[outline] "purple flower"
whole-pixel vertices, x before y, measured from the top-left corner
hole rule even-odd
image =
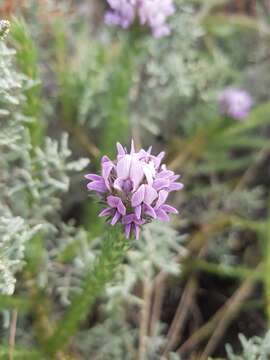
[[[183,183],[177,182],[179,175],[174,175],[174,172],[167,169],[165,164],[160,164],[165,154],[162,151],[158,156],[151,155],[151,147],[146,151],[142,149],[136,152],[132,141],[130,154],[121,144],[117,143],[117,158],[113,161],[106,156],[102,156],[101,165],[102,171],[101,175],[91,174],[84,175],[90,181],[87,185],[88,190],[96,192],[105,207],[98,216],[106,216],[113,227],[117,223],[122,223],[127,238],[129,238],[131,233],[135,234],[136,239],[138,239],[141,226],[153,219],[159,219],[163,221],[169,221],[169,214],[178,212],[175,208],[165,203],[170,192],[183,189]]]
[[[157,38],[169,35],[170,33],[170,29],[166,22],[168,17],[172,15],[176,11],[172,0],[107,0],[111,8],[111,11],[108,11],[105,15],[105,23],[109,25],[116,26],[121,26],[122,28],[126,28],[130,27],[137,17],[141,25],[147,25],[151,30],[153,36]]]
[[[235,88],[230,87],[225,89],[222,93],[219,98],[219,106],[221,114],[230,116],[234,119],[239,120],[244,120],[248,115],[253,104],[253,99],[247,91],[241,89]]]

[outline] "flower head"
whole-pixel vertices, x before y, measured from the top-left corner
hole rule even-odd
[[[122,28],[126,28],[130,27],[137,17],[141,25],[147,25],[151,29],[153,36],[159,38],[170,34],[170,29],[166,22],[168,17],[172,15],[176,11],[172,0],[106,0],[112,9],[105,14],[105,21],[108,25],[112,25],[121,26]]]
[[[88,190],[96,192],[101,200],[106,206],[99,215],[107,217],[113,227],[117,223],[122,223],[127,239],[133,232],[137,240],[141,226],[153,219],[159,219],[163,221],[169,221],[169,214],[178,212],[175,208],[165,203],[170,192],[183,189],[183,183],[177,182],[179,175],[174,175],[174,172],[167,169],[165,164],[160,164],[165,154],[162,152],[156,156],[151,154],[151,147],[146,151],[142,149],[136,152],[132,141],[130,154],[121,144],[117,143],[117,157],[115,161],[110,160],[107,156],[103,156],[101,163],[101,175],[93,174],[88,174],[84,176],[90,181],[87,185]]]
[[[252,98],[248,92],[244,90],[236,88],[226,88],[222,93],[219,98],[219,106],[221,114],[227,115],[237,120],[244,120],[248,115],[253,104]]]

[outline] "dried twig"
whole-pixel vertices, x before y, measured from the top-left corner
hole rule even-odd
[[[77,125],[72,124],[71,125],[69,121],[64,121],[64,120],[60,122],[63,127],[71,136],[75,136],[78,142],[84,150],[85,149],[93,158],[98,158],[100,154],[100,151],[92,141],[91,143],[91,141],[87,135],[87,133],[84,128]]]
[[[178,306],[172,323],[167,336],[167,343],[163,353],[163,357],[164,355],[165,359],[171,349],[172,350],[181,338],[181,333],[188,317],[190,308],[192,303],[192,298],[194,297],[197,287],[196,281],[194,277],[191,277],[188,282],[182,295],[181,300]]]
[[[254,287],[255,281],[255,276],[251,275],[238,289],[228,301],[216,312],[212,318],[188,339],[177,351],[181,355],[185,354],[193,349],[202,341],[206,338],[212,334],[212,335],[206,347],[199,360],[206,360],[212,354],[221,338],[229,325],[235,316],[241,308],[242,304],[245,300],[251,293]],[[254,275],[258,270],[257,268],[254,272]]]
[[[146,358],[146,341],[148,334],[149,319],[150,315],[151,301],[153,287],[150,281],[149,280],[145,280],[143,284],[143,303],[141,311],[140,327],[139,342],[138,359],[141,360],[145,360]]]
[[[159,320],[160,320],[162,304],[166,289],[165,282],[166,274],[161,272],[160,276],[157,276],[154,283],[154,299],[152,313],[150,325],[150,336],[154,336],[156,331],[156,326]]]
[[[234,192],[243,188],[253,177],[254,176],[258,166],[262,163],[269,154],[269,148],[267,147],[263,147],[256,155],[256,157],[251,166],[246,170],[237,184],[234,190]]]
[[[11,320],[9,338],[9,360],[13,360],[14,357],[13,356],[14,351],[16,334],[17,320],[18,313],[17,309],[16,309],[12,311],[12,315]]]
[[[218,216],[210,225],[204,226],[193,235],[189,243],[188,249],[194,254],[199,254],[210,234],[214,233],[221,230],[229,224],[230,224],[231,220],[230,218],[226,218],[223,216]],[[165,283],[168,278],[168,273],[160,272],[156,277],[154,285],[154,295],[155,293],[154,302],[151,322],[150,333],[152,337],[155,332],[156,325],[160,318],[161,310],[164,296],[166,287]],[[183,260],[183,256],[179,254],[176,258],[179,262]],[[201,252],[201,256],[203,255]]]

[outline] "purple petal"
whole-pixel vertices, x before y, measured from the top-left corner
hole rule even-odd
[[[155,174],[154,165],[152,169],[150,165],[151,164],[145,164],[143,167],[143,172],[147,180],[147,183],[150,185],[152,185],[153,182],[154,172]],[[153,163],[152,164],[153,166]]]
[[[121,199],[118,197],[110,195],[110,196],[107,197],[107,203],[113,208],[117,208],[118,212],[122,215],[125,215],[126,213],[126,209]]]
[[[102,177],[100,175],[94,174],[88,174],[84,175],[85,178],[90,180],[93,181],[98,181],[102,180]]]
[[[110,208],[106,208],[100,212],[98,216],[100,217],[107,216],[111,215],[111,214],[113,210]]]
[[[138,153],[140,161],[142,159],[148,158],[149,157],[149,153],[144,150],[145,149],[140,149],[140,150]]]
[[[155,209],[157,209],[163,204],[164,204],[167,199],[168,195],[168,192],[166,190],[162,190],[159,192],[159,196],[157,202],[155,206]]]
[[[126,213],[126,208],[123,203],[121,199],[119,199],[117,207],[118,212],[122,215],[125,215]]]
[[[153,186],[157,191],[161,190],[163,188],[168,188],[170,184],[170,181],[166,178],[159,178],[154,181]]]
[[[149,215],[150,216],[155,219],[157,217],[156,214],[155,210],[150,206],[146,204],[144,206],[144,210],[145,214]]]
[[[137,206],[136,206],[134,210],[135,210],[135,215],[137,219],[140,219],[141,215],[141,209],[142,211],[141,205]]]
[[[156,156],[154,161],[155,163],[155,167],[158,168],[159,168],[160,165],[163,158],[164,158],[165,154],[165,152],[163,151],[161,152]]]
[[[169,217],[165,211],[164,211],[160,208],[156,210],[156,212],[157,218],[161,220],[162,221],[168,222],[169,221]]]
[[[132,158],[132,159],[130,167],[130,177],[133,183],[133,190],[137,189],[144,176],[144,174],[142,166],[140,162],[140,161],[133,157]]]
[[[102,175],[104,179],[106,185],[109,191],[111,189],[109,181],[109,177],[111,172],[114,167],[114,165],[111,161],[107,161],[103,163],[102,164]]]
[[[101,162],[102,164],[106,162],[111,162],[110,158],[108,156],[104,155],[101,160]]]
[[[113,186],[116,190],[120,191],[124,190],[123,189],[124,180],[123,180],[119,178],[117,178],[114,182]]]
[[[108,178],[110,174],[112,169],[113,169],[114,165],[111,161],[107,161],[102,163],[102,175],[104,179],[107,179]]]
[[[123,216],[122,222],[124,225],[132,223],[134,220],[135,215],[133,214],[130,214]]]
[[[107,11],[104,17],[104,19],[105,23],[109,26],[116,25],[120,25],[121,19],[119,15],[111,11]]]
[[[154,200],[158,197],[158,193],[157,192],[153,187],[149,185],[145,185],[145,186],[144,203],[148,205],[151,205]]]
[[[132,181],[128,179],[129,180],[124,180],[123,183],[122,187],[123,191],[127,194],[131,192],[132,190],[133,184],[132,186]]]
[[[166,25],[162,25],[164,26],[160,26],[152,28],[152,33],[155,38],[159,38],[164,37],[169,35],[171,31],[169,27]]]
[[[131,201],[132,207],[136,207],[142,203],[145,195],[145,185],[141,185],[138,189],[132,196]]]
[[[125,155],[122,159],[121,158],[117,164],[116,170],[117,172],[117,176],[121,178],[122,179],[128,179],[130,174],[131,160],[131,156],[129,155]]]
[[[130,237],[131,228],[131,224],[127,224],[126,226],[125,224],[125,235],[127,239]]]
[[[111,222],[112,227],[113,226],[117,223],[121,216],[121,214],[117,211],[116,211],[114,216]]]
[[[165,178],[163,177],[170,178],[172,176],[174,176],[174,172],[166,169],[167,170],[163,170],[157,174],[157,177],[160,178]]]
[[[178,182],[170,184],[169,189],[169,191],[177,191],[183,189],[184,185],[181,183],[176,183]]]
[[[92,190],[94,191],[103,193],[108,191],[104,181],[94,181],[92,182],[87,184],[87,186],[88,190]]]
[[[116,208],[117,208],[119,200],[120,200],[120,198],[115,196],[114,196],[111,195],[107,197],[107,202],[111,207]]]
[[[125,155],[126,153],[122,145],[121,145],[118,141],[116,146],[117,146],[118,155]]]
[[[134,226],[134,231],[136,240],[140,239],[139,238],[140,231],[140,227],[136,224]]]
[[[178,214],[178,210],[175,208],[169,205],[165,204],[161,206],[161,209],[168,213],[171,213]]]

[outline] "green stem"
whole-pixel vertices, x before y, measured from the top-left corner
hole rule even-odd
[[[44,359],[43,354],[39,352],[35,349],[31,348],[32,349],[27,349],[19,347],[16,347],[14,350],[13,355],[13,359],[24,360],[37,360]],[[9,352],[9,347],[7,346],[1,346],[0,349],[0,358],[3,360],[7,359],[6,360],[10,359]]]
[[[1,293],[0,298],[0,310],[9,309],[17,309],[23,312],[27,312],[31,307],[31,302],[27,299],[20,297],[19,297],[15,295],[11,296],[7,295],[2,295]]]
[[[238,266],[232,266],[228,265],[211,263],[204,260],[203,260],[198,259],[191,262],[190,267],[195,270],[199,270],[205,272],[221,277],[228,278],[234,278],[242,280],[244,280],[248,277],[252,276],[255,280],[262,281],[264,280],[264,272],[263,270],[259,271],[255,271],[244,267]]]
[[[109,283],[113,278],[117,268],[120,264],[128,249],[129,244],[120,231],[111,231],[103,241],[100,255],[93,266],[88,272],[86,276],[84,286],[81,292],[73,298],[71,305],[65,314],[62,320],[60,320],[53,334],[49,338],[46,345],[46,350],[51,356],[67,345],[68,341],[76,332],[82,320],[85,319],[98,296],[102,293],[107,283]]]
[[[30,132],[32,145],[39,146],[42,144],[45,127],[45,125],[42,119],[42,110],[41,83],[39,74],[38,55],[37,48],[32,40],[30,31],[27,24],[23,19],[17,19],[12,21],[11,33],[12,41],[16,49],[16,57],[19,67],[22,72],[33,84],[26,89],[25,88],[24,94],[26,98],[23,108],[23,114],[32,120],[28,125]]]
[[[129,107],[129,95],[132,84],[134,72],[136,72],[136,59],[138,56],[140,49],[139,45],[140,35],[136,28],[131,32],[125,34],[126,38],[124,40],[115,64],[113,68],[109,83],[110,85],[107,90],[106,99],[104,106],[104,112],[106,117],[104,127],[101,147],[102,153],[105,153],[109,156],[113,156],[115,149],[115,144],[118,140],[119,142],[123,141],[126,142],[127,137],[130,132],[130,125],[128,113]]]

